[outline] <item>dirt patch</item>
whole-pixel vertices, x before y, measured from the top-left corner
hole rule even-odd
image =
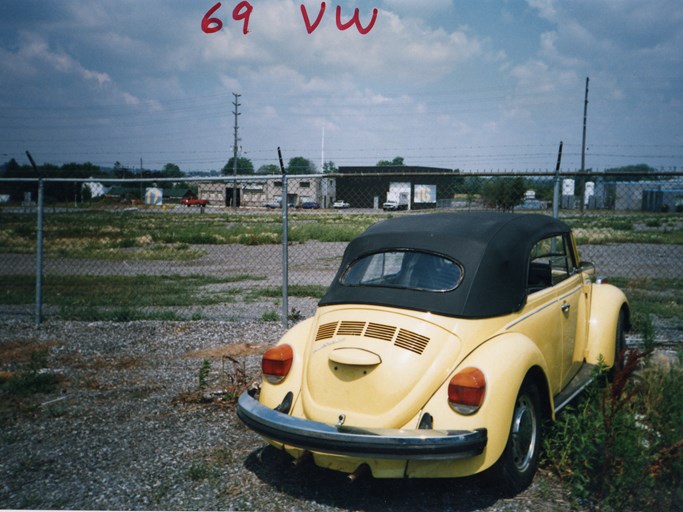
[[[217,359],[226,358],[234,358],[261,354],[266,350],[266,346],[261,344],[241,343],[234,344],[208,348],[190,352],[184,355],[184,357],[194,359],[208,359],[213,358]]]
[[[0,366],[4,366],[14,364],[25,364],[30,362],[36,353],[48,350],[52,347],[60,346],[62,344],[55,342],[40,342],[36,340],[16,340],[4,343],[0,345]]]

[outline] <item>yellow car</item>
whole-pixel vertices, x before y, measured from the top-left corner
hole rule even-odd
[[[368,470],[377,478],[461,477],[486,471],[510,492],[519,492],[529,485],[537,469],[543,424],[588,384],[598,363],[615,366],[624,347],[624,333],[630,324],[627,297],[617,288],[596,277],[594,265],[580,260],[573,234],[567,224],[545,215],[489,213],[417,214],[376,223],[349,244],[336,277],[321,301],[315,315],[292,328],[262,359],[263,379],[259,390],[241,395],[236,412],[243,422],[273,445],[297,459],[310,456],[318,466],[353,474]]]

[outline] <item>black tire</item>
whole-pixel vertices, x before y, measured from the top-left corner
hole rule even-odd
[[[615,337],[616,337],[615,344],[615,368],[619,370],[623,369],[625,352],[626,347],[625,334],[626,326],[625,328],[626,320],[625,310],[621,309],[619,314]]]
[[[626,344],[625,340],[626,322],[626,314],[623,308],[620,310],[615,333],[614,362],[613,366],[609,370],[607,374],[609,382],[613,380],[617,373],[623,369],[625,360],[625,352]]]
[[[515,495],[527,488],[531,483],[538,467],[542,438],[543,417],[539,392],[535,385],[525,382],[522,386],[515,401],[511,425],[507,443],[503,453],[500,458],[489,471],[489,477],[494,485],[498,486],[506,495]]]

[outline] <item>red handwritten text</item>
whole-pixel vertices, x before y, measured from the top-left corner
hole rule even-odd
[[[203,32],[209,34],[217,32],[221,30],[223,26],[222,22],[219,18],[213,17],[214,13],[220,8],[222,4],[218,2],[206,13],[202,20],[201,27]],[[246,1],[242,1],[234,7],[232,14],[232,18],[236,21],[243,20],[243,34],[247,34],[249,32],[248,27],[250,16],[254,8]]]
[[[371,19],[367,25],[363,26],[360,19],[360,13],[359,8],[355,8],[353,16],[347,21],[342,21],[342,7],[337,4],[336,11],[336,26],[341,31],[349,30],[354,24],[360,34],[365,35],[369,33],[373,28],[378,16],[378,9],[373,9]],[[201,25],[202,31],[208,34],[212,34],[218,32],[223,28],[223,23],[221,19],[215,16],[216,12],[221,8],[222,4],[219,2],[208,10],[202,19]],[[232,12],[232,19],[236,21],[243,21],[242,31],[245,36],[249,32],[249,25],[250,17],[253,11],[252,5],[246,1],[242,1],[235,6]],[[320,8],[315,19],[311,22],[308,11],[305,6],[301,3],[300,8],[306,30],[310,34],[316,30],[323,19],[326,9],[326,2],[321,2]]]

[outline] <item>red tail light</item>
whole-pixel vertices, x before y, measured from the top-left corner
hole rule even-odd
[[[293,350],[291,346],[287,344],[283,344],[268,349],[263,356],[262,361],[262,371],[267,381],[274,384],[281,382],[287,375],[291,368],[293,360]]]
[[[466,368],[461,371],[452,378],[449,384],[448,391],[448,399],[450,405],[456,412],[467,415],[474,414],[480,407],[483,402],[486,390],[486,381],[483,372],[476,368]]]

